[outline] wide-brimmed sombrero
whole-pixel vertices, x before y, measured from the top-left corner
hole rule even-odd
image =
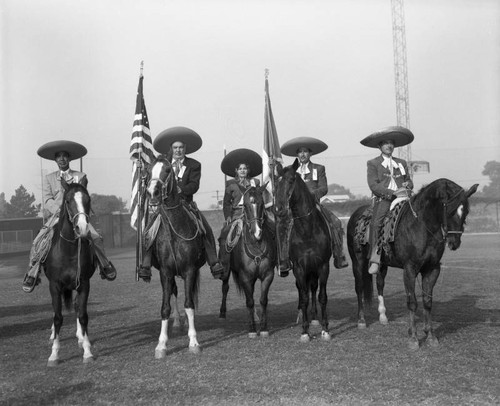
[[[72,141],[64,140],[58,140],[56,141],[49,142],[43,145],[37,150],[37,154],[41,157],[45,159],[51,160],[55,160],[56,153],[64,151],[68,153],[71,160],[77,159],[81,158],[87,154],[87,149],[82,145],[78,143]]]
[[[412,132],[408,129],[404,127],[398,126],[392,126],[380,130],[368,136],[359,142],[363,145],[372,148],[378,148],[380,143],[380,142],[390,140],[394,141],[394,146],[399,147],[404,146],[410,144],[414,140],[414,136]]]
[[[242,149],[237,149],[230,152],[225,156],[221,163],[221,169],[223,173],[229,176],[235,176],[235,169],[241,164],[246,164],[250,167],[250,171],[248,173],[248,177],[254,177],[260,175],[262,172],[262,159],[259,154],[249,149],[241,148]]]
[[[167,154],[169,151],[173,143],[179,141],[184,143],[186,148],[185,153],[188,154],[193,153],[200,149],[202,145],[202,138],[194,131],[186,127],[178,126],[169,128],[161,132],[154,140],[153,145],[156,151],[163,154]]]
[[[324,151],[328,148],[327,144],[320,140],[312,137],[298,137],[290,140],[284,143],[281,148],[281,152],[285,155],[295,157],[299,148],[304,147],[308,148],[311,152],[311,154],[318,154]]]

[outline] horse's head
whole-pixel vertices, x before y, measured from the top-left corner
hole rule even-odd
[[[263,192],[266,187],[266,185],[259,187],[251,187],[245,191],[243,196],[244,216],[245,221],[249,227],[252,235],[257,241],[261,240],[263,232],[264,210],[265,206],[263,196]]]
[[[73,228],[75,236],[75,238],[87,238],[89,234],[89,217],[91,204],[91,200],[87,190],[84,186],[78,183],[67,184],[64,180],[60,180],[64,190],[62,209],[61,214],[62,217],[66,216]]]
[[[177,187],[173,169],[169,160],[165,157],[160,155],[151,165],[148,171],[147,182],[147,187],[146,191],[149,197],[149,204],[153,206],[157,206],[170,197],[177,195]]]
[[[427,188],[432,192],[428,198],[432,203],[433,199],[437,204],[438,220],[441,226],[443,237],[446,241],[448,246],[451,250],[455,250],[459,248],[461,244],[461,239],[469,210],[469,197],[477,191],[478,184],[474,185],[467,191],[455,183],[447,179],[438,179],[430,184]]]

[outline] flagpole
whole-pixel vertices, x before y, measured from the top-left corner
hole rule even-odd
[[[138,211],[137,229],[136,240],[136,259],[135,278],[137,283],[139,280],[139,270],[143,260],[142,239],[142,219],[143,215],[142,210],[142,196],[143,182],[142,171],[143,167],[142,156],[142,143],[140,148],[136,162],[136,173],[138,177],[137,203]],[[143,78],[143,71],[144,61],[141,61],[140,68],[140,79]]]

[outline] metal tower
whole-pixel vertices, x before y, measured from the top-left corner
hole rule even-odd
[[[395,78],[396,109],[397,115],[397,125],[410,129],[409,99],[408,86],[407,61],[405,31],[404,4],[404,0],[391,0],[392,14],[393,43]],[[407,146],[398,148],[398,156],[410,163],[411,159],[411,148],[408,144]]]

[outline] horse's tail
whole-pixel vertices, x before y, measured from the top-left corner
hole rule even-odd
[[[64,308],[65,306],[66,310],[70,310],[71,309],[72,299],[73,297],[72,292],[74,292],[70,289],[64,289],[63,292],[63,298]]]

